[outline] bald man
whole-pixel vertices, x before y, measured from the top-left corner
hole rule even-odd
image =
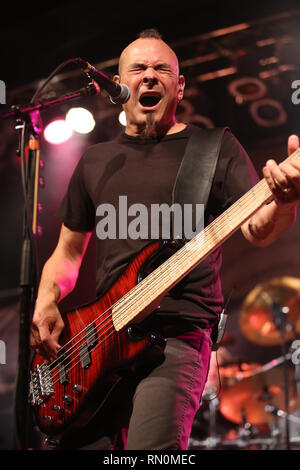
[[[127,204],[132,207],[138,203],[150,210],[153,204],[172,204],[172,191],[187,143],[196,127],[176,120],[176,109],[184,94],[185,80],[180,73],[176,55],[155,30],[147,30],[125,48],[120,57],[119,72],[113,79],[129,86],[131,99],[123,105],[126,116],[126,131],[112,141],[98,144],[89,148],[80,161],[71,179],[68,190],[58,212],[62,225],[57,247],[44,266],[32,323],[31,347],[48,362],[55,360],[60,345],[59,338],[65,326],[57,305],[75,287],[81,262],[92,232],[99,219],[97,208],[102,204],[110,204],[116,209],[117,221],[120,217],[119,196],[126,196]],[[217,249],[182,281],[179,288],[168,293],[160,303],[160,307],[146,320],[145,325],[161,333],[167,340],[165,350],[158,365],[141,367],[131,376],[120,381],[113,394],[96,418],[81,431],[61,441],[61,448],[112,449],[186,449],[194,417],[199,406],[209,367],[212,328],[217,324],[223,305],[223,299],[220,280],[221,250]],[[300,163],[294,160],[280,165],[270,159],[263,170],[264,176],[273,194],[273,200],[262,208],[242,226],[241,230],[246,239],[256,246],[268,246],[293,224],[300,195]],[[226,130],[223,137],[211,191],[206,210],[206,220],[212,220],[253,186],[258,180],[251,162],[242,147],[230,132]],[[106,237],[97,232],[96,276],[98,296],[103,296],[121,276],[129,262],[150,243],[150,236],[141,237]],[[288,144],[289,155],[299,146],[298,137],[290,136]]]

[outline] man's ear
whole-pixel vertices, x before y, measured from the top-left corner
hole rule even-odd
[[[114,75],[113,80],[114,82],[119,83],[120,83],[120,79],[119,75]]]
[[[179,88],[178,91],[178,101],[181,101],[183,98],[184,91],[185,85],[185,79],[183,75],[180,75],[178,79]]]

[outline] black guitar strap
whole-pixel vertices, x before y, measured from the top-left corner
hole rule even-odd
[[[180,166],[178,171],[173,189],[172,199],[172,203],[179,203],[183,209],[184,204],[192,204],[193,221],[196,221],[196,204],[202,204],[206,207],[212,184],[221,145],[222,138],[227,128],[223,128],[203,129],[199,128],[190,137]],[[172,231],[174,239],[174,223]],[[192,228],[195,230],[195,226]]]
[[[213,180],[218,159],[223,135],[228,127],[223,128],[205,129],[197,129],[191,136],[189,140],[174,184],[172,198],[174,203],[179,203],[183,209],[183,204],[192,204],[193,220],[196,221],[196,204],[204,204],[204,209],[206,208]],[[227,315],[224,308],[217,324],[213,329],[211,335],[213,343],[212,349],[217,350],[221,342],[225,329]],[[173,240],[174,238],[174,220],[173,222]],[[193,227],[194,232],[196,227]]]

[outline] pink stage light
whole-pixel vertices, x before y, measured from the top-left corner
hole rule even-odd
[[[53,121],[49,124],[46,127],[44,131],[44,137],[46,141],[52,144],[59,144],[67,141],[72,136],[73,132],[71,128],[67,122],[65,120],[61,119],[56,119],[58,120]]]

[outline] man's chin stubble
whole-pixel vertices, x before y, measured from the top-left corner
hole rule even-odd
[[[144,137],[152,137],[156,135],[155,122],[154,117],[152,112],[146,114],[146,120],[141,127],[141,136]]]

